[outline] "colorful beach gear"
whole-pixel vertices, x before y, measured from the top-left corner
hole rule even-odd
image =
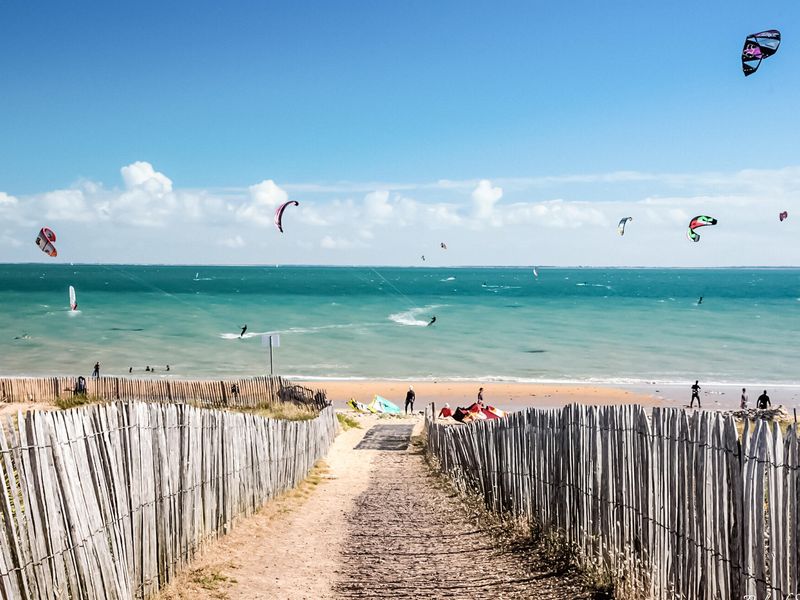
[[[401,409],[395,404],[379,395],[376,394],[373,399],[368,408],[373,412],[381,414],[396,414],[398,415],[402,413]]]

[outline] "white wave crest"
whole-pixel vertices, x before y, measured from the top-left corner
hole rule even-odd
[[[408,326],[427,326],[430,322],[427,320],[419,320],[419,316],[441,306],[442,305],[431,305],[423,307],[416,307],[409,310],[389,315],[389,319],[401,325]]]

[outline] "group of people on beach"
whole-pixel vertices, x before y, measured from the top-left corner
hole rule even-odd
[[[484,389],[482,386],[478,392],[477,399],[473,404],[468,407],[458,407],[454,410],[451,409],[448,403],[445,403],[443,408],[438,413],[437,418],[452,418],[458,422],[464,423],[468,423],[479,420],[499,418],[506,413],[486,404],[485,405],[483,394]]]
[[[695,400],[697,401],[697,407],[701,408],[699,392],[701,388],[699,385],[699,380],[696,380],[694,384],[691,387],[691,398],[689,408],[693,407]],[[771,402],[766,390],[761,394],[756,401],[756,407],[762,411],[771,407]],[[742,388],[740,403],[740,410],[747,410],[748,396],[746,388]]]

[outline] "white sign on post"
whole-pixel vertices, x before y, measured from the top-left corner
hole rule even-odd
[[[261,337],[262,346],[266,347],[270,347],[270,344],[274,348],[280,347],[280,334],[263,334]],[[271,344],[269,343],[271,339]]]

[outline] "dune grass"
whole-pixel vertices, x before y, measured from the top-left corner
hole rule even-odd
[[[342,427],[343,432],[353,428],[358,429],[362,427],[359,422],[351,416],[345,413],[337,412],[336,415],[341,427]]]
[[[279,420],[298,421],[311,420],[319,416],[319,412],[316,408],[287,402],[281,402],[253,409],[243,408],[234,409],[238,412],[246,412],[260,416]]]

